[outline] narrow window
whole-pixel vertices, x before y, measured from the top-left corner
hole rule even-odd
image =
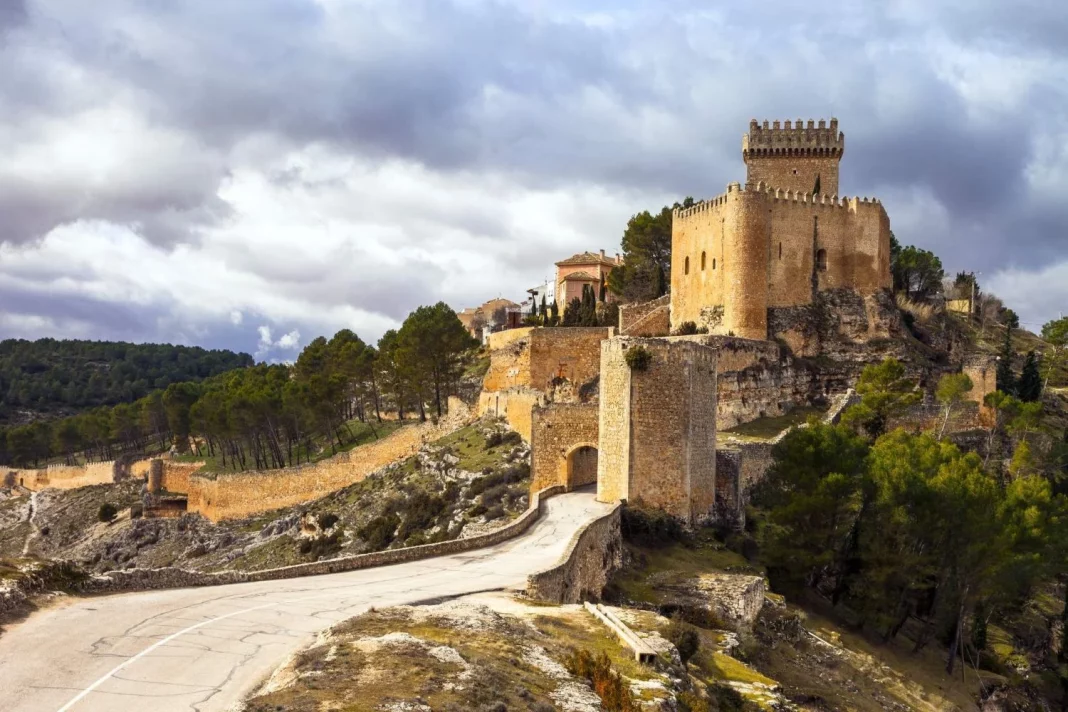
[[[819,249],[816,254],[816,267],[818,271],[826,271],[827,267],[827,257],[825,249]]]
[[[684,274],[688,275],[689,271],[689,260],[688,256],[687,256],[684,261]]]
[[[701,256],[701,270],[704,271],[706,267],[706,253],[702,251]]]
[[[780,241],[778,248],[778,257],[781,261],[782,257],[782,244]]]
[[[717,259],[713,258],[712,265],[712,269],[715,270],[716,268],[716,260]]]

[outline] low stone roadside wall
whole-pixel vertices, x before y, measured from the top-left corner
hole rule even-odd
[[[618,504],[611,512],[587,525],[574,535],[563,560],[555,566],[529,576],[526,589],[529,595],[538,600],[560,604],[573,603],[599,598],[611,574],[622,565],[621,512],[622,505]]]
[[[167,589],[263,581],[336,573],[414,561],[473,550],[498,544],[526,532],[544,511],[547,498],[564,491],[565,487],[549,487],[535,494],[528,509],[516,519],[504,527],[470,538],[350,556],[253,572],[229,571],[210,573],[191,571],[177,568],[139,569],[110,572],[87,580],[77,588],[81,593],[107,593],[125,591]]]

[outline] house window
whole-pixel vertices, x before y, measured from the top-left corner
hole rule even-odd
[[[816,254],[816,267],[818,271],[827,271],[827,255],[825,249],[819,249]]]
[[[702,251],[701,256],[701,270],[704,271],[706,266],[706,253]]]
[[[684,274],[688,275],[689,271],[689,260],[688,256],[687,256],[684,261]]]

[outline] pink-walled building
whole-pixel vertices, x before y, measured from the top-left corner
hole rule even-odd
[[[561,312],[572,299],[582,299],[584,287],[589,286],[599,298],[602,281],[613,268],[622,265],[622,257],[618,254],[613,258],[607,257],[603,249],[598,253],[584,252],[555,263],[557,269],[555,298]],[[608,294],[607,299],[612,302],[613,296]]]

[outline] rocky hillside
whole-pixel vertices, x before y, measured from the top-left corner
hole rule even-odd
[[[0,492],[0,557],[36,556],[45,559],[69,559],[97,573],[123,568],[176,566],[203,571],[254,570],[468,536],[501,525],[527,508],[529,481],[529,449],[504,424],[480,422],[424,446],[416,456],[383,468],[360,482],[314,502],[246,519],[214,524],[194,514],[174,519],[130,518],[142,496],[142,482],[129,482],[64,491],[46,490],[31,496],[9,490]],[[113,521],[101,521],[101,507],[108,503],[118,512]]]

